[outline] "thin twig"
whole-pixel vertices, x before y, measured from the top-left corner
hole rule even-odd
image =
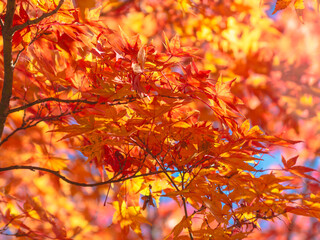
[[[83,187],[94,187],[108,184],[113,183],[122,182],[130,179],[159,174],[164,172],[162,171],[158,171],[135,175],[136,173],[133,175],[128,177],[116,179],[112,178],[106,181],[93,183],[84,183],[71,180],[60,174],[59,171],[56,171],[49,169],[41,167],[33,166],[29,166],[15,165],[8,167],[0,168],[0,172],[10,171],[12,170],[25,169],[30,170],[32,171],[37,170],[50,173],[58,177],[62,180],[70,184]]]
[[[64,2],[64,0],[60,0],[59,3],[55,9],[49,12],[43,14],[39,17],[32,20],[29,20],[22,24],[14,26],[11,30],[11,34],[15,33],[15,32],[23,29],[31,25],[32,25],[36,24],[40,22],[44,19],[53,15],[58,12]]]
[[[166,176],[172,184],[175,189],[179,192],[180,192],[180,190],[173,180],[169,175],[167,170],[166,170],[164,166],[162,166],[161,161],[149,150],[147,146],[141,146],[138,142],[131,138],[132,141],[134,141],[134,143],[149,154],[155,160],[162,170],[162,171]],[[180,196],[182,200],[184,209],[185,216],[187,220],[188,218],[188,216],[186,202],[185,198],[181,193]],[[193,236],[192,233],[191,228],[188,227],[188,229],[189,235],[191,240],[193,240]],[[143,145],[145,145],[143,141],[140,139],[139,139]]]
[[[182,198],[184,210],[184,213],[187,220],[188,218],[187,207],[186,202],[186,198],[182,196],[181,196]],[[181,173],[180,171],[180,173],[182,180],[182,190],[186,189],[184,187],[184,181],[185,173],[183,172]],[[188,225],[188,232],[191,240],[192,239],[193,239],[192,231],[191,226]]]
[[[39,99],[35,101],[24,105],[16,108],[10,109],[8,112],[8,114],[10,114],[14,112],[21,111],[33,106],[39,104],[52,101],[55,102],[72,103],[84,103],[92,105],[99,103],[96,101],[91,101],[78,99],[74,100],[66,99],[61,99],[52,97],[48,97],[50,98]]]
[[[21,125],[21,126],[17,128],[9,134],[1,141],[0,142],[0,146],[1,146],[6,142],[8,141],[10,137],[11,137],[19,131],[28,129],[34,127],[40,123],[46,121],[54,121],[60,118],[71,114],[71,112],[65,112],[59,115],[49,116],[41,118],[37,121],[35,122],[36,119],[30,119],[30,121],[29,123],[24,120]]]
[[[47,26],[47,28],[43,30],[42,30],[39,34],[37,30],[37,32],[33,39],[32,39],[28,45],[29,46],[31,45],[38,39],[43,35],[48,28]],[[21,54],[26,50],[26,46],[22,46],[24,47],[20,50],[19,51],[17,54],[15,61],[14,60],[13,65],[14,67],[17,63]]]
[[[94,105],[99,103],[102,104],[107,104],[110,106],[127,104],[142,98],[138,97],[128,97],[126,101],[123,101],[123,99],[115,99],[110,102],[88,101],[90,100],[80,99],[61,99],[53,97],[49,97],[47,98],[39,99],[35,101],[16,108],[10,109],[7,114],[11,114],[11,113],[19,111],[24,110],[35,105],[43,103],[52,101],[53,102],[72,103],[83,103],[91,105]],[[179,97],[169,96],[163,95],[158,95],[161,97],[167,98],[182,99]],[[157,97],[155,96],[148,96],[151,97]]]

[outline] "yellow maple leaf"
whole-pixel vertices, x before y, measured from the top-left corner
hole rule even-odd
[[[62,170],[66,168],[67,164],[65,163],[69,160],[66,159],[52,156],[48,156],[48,157],[45,163],[45,167],[49,167],[48,168],[53,170],[56,171]]]
[[[296,10],[299,9],[304,9],[305,8],[304,4],[304,0],[295,0],[294,6]]]
[[[89,9],[95,7],[96,3],[96,1],[94,0],[73,0],[73,2],[74,6],[79,8],[80,10],[80,15],[83,20],[85,19],[85,13],[86,9]]]

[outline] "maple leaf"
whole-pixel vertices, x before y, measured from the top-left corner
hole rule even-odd
[[[96,0],[73,0],[73,2],[74,6],[79,8],[80,10],[80,15],[83,21],[84,20],[86,19],[86,9],[94,8],[96,5]]]
[[[221,107],[224,113],[227,113],[227,106],[237,111],[238,111],[236,107],[237,104],[242,104],[242,101],[231,93],[231,86],[236,79],[233,80],[226,83],[222,81],[222,77],[221,75],[218,79],[216,84],[215,85],[215,91],[216,95],[215,99],[214,99],[218,106]]]
[[[304,1],[305,0],[295,0],[294,6],[296,10],[301,10],[305,8]]]
[[[172,231],[174,238],[177,238],[178,234],[179,236],[181,232],[182,232],[184,228],[187,228],[191,226],[191,224],[190,220],[184,217],[173,229]],[[167,239],[169,236],[166,238]]]
[[[194,48],[186,47],[181,47],[179,35],[175,35],[169,42],[169,40],[164,32],[163,34],[165,42],[164,45],[167,50],[170,54],[171,55],[176,57],[189,56],[196,56],[192,54],[198,49]]]
[[[272,14],[275,14],[277,11],[282,10],[288,7],[289,5],[292,1],[293,0],[277,0],[275,8]]]
[[[140,224],[143,223],[150,224],[147,219],[144,218],[140,211],[139,207],[130,206],[128,207],[124,201],[121,204],[121,206],[119,202],[115,202],[113,205],[116,210],[116,214],[113,217],[113,221],[116,222],[120,222],[121,227],[130,226],[137,234],[141,235],[141,233]]]
[[[15,32],[13,36],[12,43],[13,41],[13,47],[18,47],[22,42],[24,45],[27,44],[24,40],[24,37],[27,36],[30,31],[31,30],[29,26],[25,28]],[[30,20],[28,15],[22,4],[22,2],[19,7],[19,14],[14,14],[13,17],[13,21],[12,26],[14,26],[22,24]],[[0,18],[3,22],[5,19],[6,14],[2,14],[0,17]],[[0,35],[2,35],[2,26],[0,26]]]
[[[15,7],[13,1],[0,1],[3,48],[1,75],[0,127],[1,189],[0,213],[1,233],[33,239],[65,239],[69,237],[107,239],[148,238],[152,231],[155,238],[196,239],[243,239],[248,237],[262,239],[258,234],[259,220],[274,220],[289,213],[296,215],[292,224],[299,224],[299,216],[319,218],[319,173],[306,165],[297,166],[298,155],[288,159],[282,158],[283,169],[273,169],[271,173],[260,164],[264,156],[270,153],[268,147],[290,147],[291,152],[296,138],[306,141],[296,149],[301,150],[299,164],[318,155],[319,146],[316,135],[319,124],[318,104],[317,27],[309,8],[304,13],[314,26],[306,23],[302,32],[288,14],[280,15],[271,21],[257,1],[160,1],[85,1],[32,0],[18,1]],[[303,0],[275,0],[275,13],[293,4],[300,18],[305,5]],[[307,237],[313,237],[311,232],[317,229],[313,220],[303,219],[310,224]],[[114,208],[97,208],[97,203],[105,197],[105,205],[111,203]],[[100,222],[110,222],[110,227],[101,230]],[[271,238],[277,238],[273,232],[265,234]],[[121,26],[120,32],[108,28]],[[156,206],[157,215],[152,214],[154,209],[147,206]],[[272,136],[283,132],[283,138]],[[294,230],[306,229],[293,225]],[[170,200],[159,202],[164,197]]]

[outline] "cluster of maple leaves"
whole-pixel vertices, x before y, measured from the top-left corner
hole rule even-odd
[[[209,1],[167,0],[160,3],[153,1],[16,0],[8,2],[0,1],[2,38],[12,35],[12,60],[14,71],[9,108],[0,114],[5,123],[0,145],[0,173],[1,191],[0,210],[1,234],[28,239],[133,239],[138,238],[155,239],[244,239],[260,228],[259,223],[291,214],[320,219],[320,186],[314,169],[297,164],[298,157],[282,157],[283,168],[270,171],[260,167],[264,155],[269,154],[270,148],[289,147],[301,141],[286,140],[300,138],[301,124],[315,124],[319,122],[318,111],[308,113],[318,118],[302,122],[305,113],[297,111],[299,106],[286,108],[286,98],[296,94],[289,79],[285,89],[281,90],[276,73],[285,78],[286,70],[281,67],[294,68],[297,61],[283,61],[287,54],[284,48],[276,57],[277,43],[268,45],[269,40],[284,41],[272,20],[264,14],[264,6],[257,1]],[[274,12],[287,8],[292,2],[297,10],[304,8],[303,1],[277,0]],[[306,139],[305,158],[316,155],[320,147],[309,144],[314,138]],[[311,86],[315,94],[318,82],[307,77],[299,93]],[[10,31],[5,30],[10,3],[15,5]],[[319,103],[319,99],[301,94],[302,104]],[[298,191],[303,182],[309,183],[306,188],[313,191]],[[7,78],[5,73],[0,87],[5,90]],[[7,58],[3,57],[0,72],[5,72],[4,68]],[[284,130],[290,131],[287,135],[275,136]],[[281,91],[288,91],[288,96],[278,95]],[[317,73],[302,72],[309,77]],[[297,23],[302,13],[298,11]]]

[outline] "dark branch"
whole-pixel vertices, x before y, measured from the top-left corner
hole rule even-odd
[[[11,30],[11,34],[15,33],[16,31],[21,30],[31,25],[32,25],[36,24],[40,22],[44,19],[53,15],[58,12],[64,2],[64,0],[60,0],[59,3],[54,10],[51,11],[43,14],[39,17],[35,19],[26,21],[25,23],[18,25],[14,26]]]
[[[168,172],[165,168],[161,163],[161,162],[157,157],[157,156],[153,154],[150,150],[141,139],[139,139],[140,141],[143,145],[140,144],[132,138],[131,140],[139,147],[149,154],[155,160],[162,170],[162,171],[166,176],[173,186],[179,193],[180,191],[180,190],[168,173]],[[180,196],[182,200],[184,209],[184,213],[187,220],[189,216],[187,212],[186,198],[181,194],[180,195]],[[190,239],[192,240],[194,239],[193,236],[191,227],[188,227],[188,231]],[[183,185],[182,188],[183,190]]]
[[[13,76],[13,72],[14,68],[12,62],[12,39],[13,35],[11,34],[11,30],[15,8],[16,3],[15,0],[8,0],[7,2],[5,19],[2,27],[3,45],[3,60],[4,74],[0,105],[0,140],[3,133],[4,126],[7,119],[8,109],[9,111],[9,105],[12,94]]]
[[[84,183],[71,180],[60,174],[59,171],[56,171],[49,169],[41,167],[33,166],[27,166],[16,165],[8,167],[0,168],[0,172],[22,169],[27,169],[33,171],[37,170],[50,173],[58,177],[62,180],[70,184],[83,187],[94,187],[108,184],[113,183],[122,182],[130,179],[159,174],[164,172],[162,171],[157,171],[143,174],[135,175],[135,174],[128,177],[124,177],[116,179],[112,178],[106,181],[94,183]]]
[[[99,103],[102,104],[106,104],[110,106],[127,104],[131,102],[138,100],[136,99],[141,99],[141,97],[137,97],[123,98],[128,100],[124,101],[123,99],[115,99],[110,102],[105,102],[91,101],[83,99],[72,99],[74,100],[68,99],[62,99],[51,97],[47,98],[39,99],[35,101],[16,108],[11,109],[8,111],[8,115],[15,112],[24,110],[35,105],[43,103],[53,101],[51,102],[70,103],[83,103],[91,105],[94,105]],[[162,95],[158,95],[161,97],[168,98],[181,99],[180,97],[168,96]],[[152,97],[154,96],[150,96],[148,97]]]
[[[9,134],[1,141],[0,142],[0,146],[1,146],[6,142],[8,141],[10,137],[11,137],[19,131],[28,129],[34,127],[40,123],[43,122],[48,121],[54,121],[59,119],[62,117],[69,115],[75,112],[70,112],[66,111],[68,112],[64,112],[58,115],[48,116],[40,118],[30,119],[27,121],[26,122],[24,118],[23,121],[20,127],[17,128]]]
[[[11,137],[19,131],[28,129],[29,128],[36,126],[39,122],[37,122],[37,123],[26,126],[22,125],[21,126],[17,128],[9,134],[0,142],[0,146],[1,146],[6,142],[8,141],[10,137]]]
[[[14,108],[9,110],[8,113],[9,114],[13,113],[14,112],[21,111],[33,106],[39,104],[52,101],[54,102],[67,103],[84,103],[92,105],[99,103],[96,101],[91,101],[78,99],[74,100],[64,99],[60,99],[52,97],[48,97],[50,98],[39,99],[33,102],[27,104],[20,107]]]
[[[38,34],[38,30],[35,36],[33,38],[28,45],[29,46],[31,45],[38,39],[43,35],[48,28],[46,28],[46,29],[42,31],[39,33]],[[15,61],[13,63],[14,68],[17,63],[21,54],[26,50],[27,46],[23,46],[23,47],[17,54]]]

